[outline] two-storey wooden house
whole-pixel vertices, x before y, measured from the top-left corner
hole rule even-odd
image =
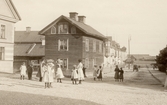
[[[78,59],[82,59],[82,61],[85,65],[87,68],[87,70],[92,70],[92,68],[95,64],[97,65],[101,65],[103,62],[103,43],[105,38],[106,37],[90,26],[85,23],[85,16],[78,16],[78,13],[74,12],[69,12],[70,16],[68,17],[62,15],[39,32],[39,34],[44,35],[46,44],[45,45],[45,58],[51,58],[55,60],[59,59],[63,60],[63,70],[66,71],[70,71],[73,67],[74,63],[76,66],[78,63]]]
[[[0,73],[1,72],[13,73],[13,58],[14,42],[14,24],[20,20],[21,20],[21,19],[18,13],[11,0],[0,0],[0,67],[1,65],[0,69]]]

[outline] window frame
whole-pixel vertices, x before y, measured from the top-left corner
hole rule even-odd
[[[85,41],[85,51],[87,51],[88,53],[89,49],[89,39],[86,38]]]
[[[58,58],[63,61],[62,69],[64,69],[68,70],[68,58]],[[66,59],[66,69],[64,66],[64,62]]]
[[[92,60],[93,64],[93,68],[95,64],[96,66],[97,64],[97,58],[93,58],[93,62]]]
[[[51,34],[55,34],[57,33],[56,27],[54,26],[52,26],[51,29]],[[53,33],[52,29],[53,30],[54,28],[55,33]]]
[[[2,61],[5,60],[5,47],[0,47],[1,50],[0,51],[1,52],[0,54],[1,58],[0,61]],[[2,51],[2,52],[1,52]]]
[[[62,22],[58,23],[58,34],[69,34],[69,24],[66,22]],[[67,32],[63,32],[60,31],[60,25],[63,25],[63,31],[64,31],[64,28],[66,24],[67,26]]]
[[[69,51],[69,39],[58,39],[58,51]],[[60,45],[61,41],[61,40],[64,41],[66,40],[67,44],[66,47],[67,45],[67,49],[64,49],[64,45],[62,50],[60,47],[61,43]]]
[[[85,58],[85,63],[84,64],[86,68],[89,68],[89,58]]]
[[[99,52],[102,53],[102,42],[99,42]]]
[[[71,34],[76,34],[76,27],[72,26],[71,29]],[[74,28],[75,32],[72,31]]]
[[[97,41],[93,40],[93,52],[96,52],[96,42]]]
[[[6,37],[6,25],[4,24],[0,24],[0,39],[5,39]],[[2,26],[4,26],[4,35],[2,35]],[[3,37],[2,38],[2,36],[3,36]]]

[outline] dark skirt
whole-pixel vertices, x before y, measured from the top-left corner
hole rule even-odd
[[[102,71],[100,71],[100,73],[98,77],[96,78],[101,79],[102,79]]]
[[[115,74],[114,78],[117,79],[119,79],[119,72],[116,71]]]

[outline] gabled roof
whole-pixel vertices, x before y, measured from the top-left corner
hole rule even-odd
[[[75,26],[86,34],[92,36],[104,39],[106,37],[99,32],[90,26],[84,23],[76,21],[68,17],[61,15],[63,16],[61,16],[47,26],[39,32],[39,34],[44,35],[45,32],[58,22],[60,21],[58,20],[64,19]]]
[[[36,44],[34,48],[28,53],[26,52],[29,51],[30,47],[34,44],[15,44],[14,47],[14,56],[27,56],[32,57],[37,56],[35,57],[40,56],[45,56],[45,46],[43,46],[40,44]]]
[[[39,31],[32,31],[28,32],[24,31],[15,31],[14,40],[15,43],[20,42],[35,42],[33,43],[37,42],[41,42],[41,38],[45,36],[39,35],[38,34]]]
[[[2,15],[4,14],[1,15],[0,14],[0,19],[7,20],[7,21],[16,22],[20,20],[21,20],[21,18],[16,9],[12,1],[13,0],[3,0],[6,2],[2,2],[3,4],[2,3],[3,7],[1,9],[4,11],[3,9],[5,9],[5,12],[3,13],[11,12],[9,13],[11,13],[11,17],[6,14]],[[6,10],[10,10],[8,11],[6,12]]]

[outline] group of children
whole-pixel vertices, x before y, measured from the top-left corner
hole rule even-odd
[[[102,66],[99,66],[99,69],[96,64],[95,66],[94,64],[93,73],[94,81],[97,79],[102,81],[102,69],[103,71]]]
[[[73,84],[78,84],[77,82],[78,80],[80,85],[84,79],[85,75],[84,76],[83,68],[84,68],[82,63],[81,60],[78,60],[79,64],[77,65],[78,66],[74,65],[72,70],[71,79]]]

